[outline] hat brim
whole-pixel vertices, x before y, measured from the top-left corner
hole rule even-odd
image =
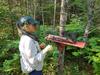
[[[40,25],[39,21],[35,20],[30,20],[30,22],[29,23],[33,25]]]

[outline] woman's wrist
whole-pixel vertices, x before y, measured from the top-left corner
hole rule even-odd
[[[53,49],[52,45],[49,45],[47,46],[42,50],[43,54],[47,53],[49,51],[53,50]]]

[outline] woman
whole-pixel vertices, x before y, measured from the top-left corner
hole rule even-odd
[[[44,48],[46,46],[43,44],[42,43],[39,47],[39,44],[35,36],[32,35],[32,33],[36,32],[39,24],[37,24],[39,23],[30,16],[25,16],[23,17],[22,17],[18,20],[16,25],[20,36],[19,48],[21,59],[21,68],[24,74],[25,73],[29,73],[29,75],[42,75],[43,62],[45,57],[45,54],[50,50],[52,50],[52,46],[50,45],[48,45],[45,49],[41,51],[40,47]]]

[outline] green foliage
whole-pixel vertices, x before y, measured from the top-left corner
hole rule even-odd
[[[84,31],[84,25],[85,25],[84,21],[81,21],[80,17],[75,17],[75,16],[74,14],[71,20],[70,24],[66,25],[66,29],[64,30],[66,30],[79,33],[81,36]]]
[[[15,53],[16,54],[11,55],[13,56],[13,59],[11,60],[5,60],[3,63],[3,68],[4,72],[15,72],[15,73],[20,71],[19,64],[20,66],[18,59],[19,61],[19,55]]]
[[[71,0],[73,6],[75,7],[76,5],[76,11],[82,11],[86,12],[86,5],[87,5],[85,0]],[[78,12],[77,12],[78,14],[80,13]]]
[[[95,75],[100,75],[100,63],[93,62],[93,66]]]
[[[12,0],[15,1],[14,5],[12,1],[12,5],[13,5],[12,11],[10,11],[9,6],[6,0],[0,0],[0,74],[5,75],[23,75],[20,68],[20,60],[18,48],[19,39],[18,38],[17,32],[15,28],[15,23],[18,17],[26,14],[26,11],[27,9],[24,4],[25,2],[23,1],[21,6],[19,6],[20,4],[20,0]],[[67,46],[66,52],[68,52],[65,56],[65,62],[64,74],[67,75],[100,75],[100,36],[99,38],[100,31],[99,33],[100,26],[99,28],[100,21],[99,16],[100,18],[99,10],[100,12],[100,0],[96,0],[95,13],[94,18],[95,16],[95,24],[92,29],[92,33],[89,36],[86,47],[82,49],[77,48],[69,46]],[[54,48],[54,51],[50,52],[46,57],[43,70],[44,75],[55,75],[57,71],[57,65],[58,55],[59,53],[55,44],[56,43],[52,43],[45,40],[45,36],[49,33],[57,35],[59,34],[57,27],[53,28],[51,25],[53,20],[53,0],[44,0],[42,1],[42,5],[40,8],[43,9],[44,15],[44,20],[47,25],[41,25],[39,29],[36,33],[38,35],[40,42],[40,43],[44,42],[47,44],[52,44]],[[86,1],[88,0],[71,0],[70,4],[73,9],[70,9],[70,13],[71,17],[70,19],[70,23],[65,26],[65,30],[67,30],[73,32],[77,32],[79,35],[77,39],[77,41],[83,41],[83,35],[85,27],[85,26],[87,23],[87,16]],[[59,23],[59,18],[60,2],[59,0],[57,2],[57,10],[56,17],[57,15],[56,22],[58,22],[56,25],[60,24]],[[84,69],[88,67],[87,66],[86,64],[88,64],[92,66],[91,71],[95,73],[93,74],[89,74],[89,69]],[[82,61],[81,65],[78,64],[81,62],[76,62],[78,61],[74,60],[78,58],[83,58],[87,61]],[[42,10],[41,12],[39,8],[38,6],[36,13],[36,15],[41,14]],[[83,66],[83,67],[85,67],[81,69],[79,68]],[[13,33],[13,29],[14,31],[14,36]],[[34,13],[30,14],[33,15],[33,14]],[[84,63],[86,63],[85,66]],[[15,3],[17,2],[18,4]],[[81,60],[83,59],[78,59]],[[14,25],[14,29],[13,27]]]

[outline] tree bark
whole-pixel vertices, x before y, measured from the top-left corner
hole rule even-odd
[[[65,5],[65,0],[61,0],[61,5],[60,18],[60,29],[59,27],[60,31],[60,36],[62,36],[63,38],[64,34],[64,26],[66,23],[66,18]],[[64,49],[63,45],[58,45],[61,47],[58,47],[59,51],[59,55],[58,64],[58,75],[64,75],[63,71],[64,69],[64,54],[65,50],[62,49]]]
[[[65,23],[66,25],[66,21],[67,17],[66,18],[67,15],[65,11],[65,0],[61,0],[61,5],[60,18],[60,36],[63,36],[64,28]]]
[[[56,6],[57,0],[54,0],[54,18],[53,25],[55,28],[56,18]]]
[[[87,0],[87,4],[88,16],[88,20],[87,25],[85,29],[84,37],[87,38],[88,38],[89,32],[92,25],[93,27],[94,22],[93,24],[94,16],[94,10],[95,0]]]
[[[36,18],[36,14],[37,4],[36,0],[34,0],[34,20]]]
[[[41,0],[39,0],[40,10],[42,18],[43,26],[44,24],[44,14],[43,5],[43,1]]]
[[[12,0],[8,0],[9,9],[11,16],[10,16],[12,28],[12,34],[14,39],[15,32],[14,29],[13,18],[11,17],[13,17],[12,13],[13,15],[12,9],[13,5],[12,7],[13,2],[12,4],[13,1]]]

